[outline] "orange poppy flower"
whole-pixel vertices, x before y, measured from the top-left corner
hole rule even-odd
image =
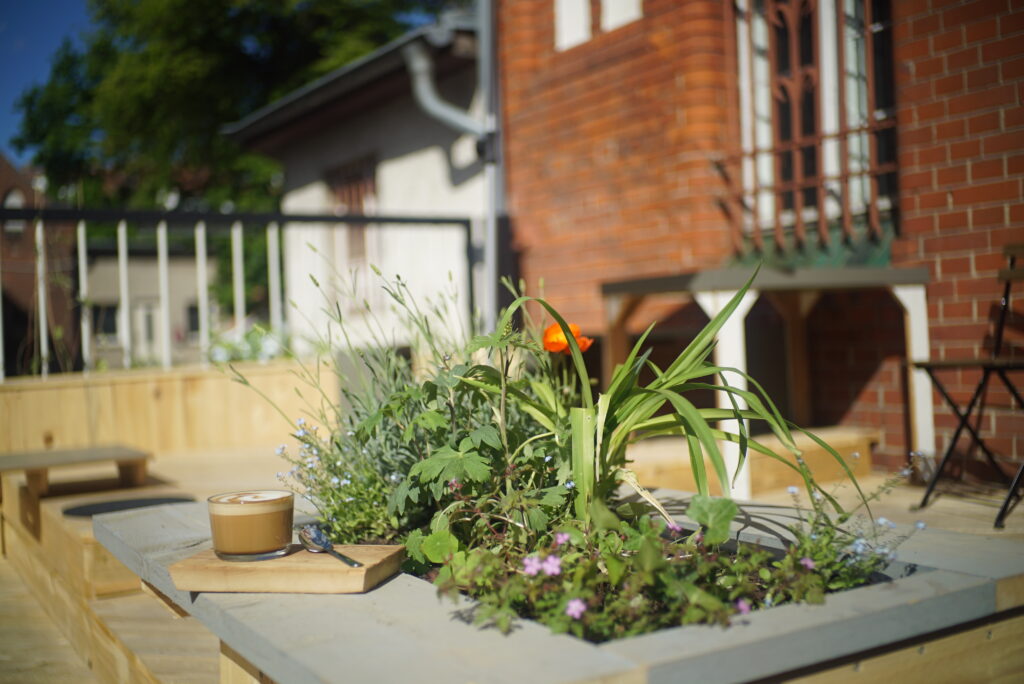
[[[563,353],[567,355],[571,353],[569,344],[564,333],[558,323],[554,323],[545,330],[543,336],[543,345],[546,350],[553,353]],[[593,338],[581,337],[579,325],[574,324],[570,324],[569,328],[579,347],[581,352],[585,352],[593,344]]]

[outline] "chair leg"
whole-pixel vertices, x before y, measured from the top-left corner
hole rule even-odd
[[[1014,500],[1019,500],[1020,496],[1017,492],[1024,474],[1024,463],[1018,469],[1005,499],[996,517],[994,527],[1003,529],[1005,518],[1009,512]]]

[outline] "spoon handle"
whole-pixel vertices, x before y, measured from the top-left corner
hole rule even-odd
[[[356,568],[364,566],[362,563],[351,558],[345,555],[338,552],[332,548],[328,548],[330,549],[326,549],[328,553],[345,563],[351,567]]]

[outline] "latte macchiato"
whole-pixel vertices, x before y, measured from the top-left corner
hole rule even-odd
[[[293,506],[294,498],[291,492],[271,490],[258,490],[224,493],[209,497],[208,504],[214,551],[223,560],[252,560],[284,553],[292,539]]]

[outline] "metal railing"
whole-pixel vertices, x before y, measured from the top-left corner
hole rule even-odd
[[[281,246],[282,227],[297,224],[318,224],[333,228],[350,225],[372,225],[379,228],[414,225],[427,226],[447,225],[461,228],[465,234],[467,273],[466,294],[471,317],[476,306],[472,274],[477,258],[472,239],[472,220],[466,217],[256,213],[223,213],[186,211],[38,208],[0,209],[0,227],[9,221],[24,221],[34,228],[35,256],[35,314],[38,338],[36,348],[41,376],[47,377],[51,361],[46,234],[47,226],[59,226],[64,230],[75,224],[75,251],[77,255],[77,289],[73,302],[81,306],[79,318],[82,369],[89,370],[94,366],[92,318],[90,300],[88,227],[90,223],[116,224],[116,250],[118,281],[118,314],[116,330],[124,368],[130,368],[133,362],[132,338],[129,319],[131,296],[128,274],[128,224],[155,231],[156,244],[160,343],[160,365],[166,369],[172,365],[168,226],[193,230],[198,314],[198,335],[201,359],[208,358],[211,342],[207,231],[226,231],[230,236],[230,257],[232,272],[233,321],[236,330],[245,330],[246,307],[243,244],[245,226],[259,226],[267,232],[267,278],[270,333],[281,334],[284,328]],[[0,228],[0,383],[6,378],[3,321],[3,277],[5,232]]]

